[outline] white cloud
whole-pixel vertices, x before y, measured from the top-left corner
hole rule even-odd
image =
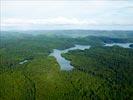
[[[30,26],[35,25],[97,25],[97,22],[93,20],[83,20],[75,18],[70,18],[60,17],[56,17],[58,18],[54,18],[40,19],[23,19],[13,18],[3,19],[1,23],[2,26],[17,26],[32,25]]]
[[[41,26],[49,25],[53,26],[58,25],[73,25],[74,27],[74,25],[78,26],[76,25],[81,26],[81,25],[85,26],[89,26],[104,25],[119,25],[123,26],[126,25],[124,26],[129,25],[133,25],[133,21],[121,20],[109,19],[111,20],[97,19],[84,19],[72,18],[60,17],[58,17],[56,18],[39,19],[25,19],[13,18],[3,19],[1,22],[1,26],[5,27],[8,26],[8,27],[11,26],[32,26],[36,25],[36,26],[38,25],[39,26],[43,25]]]
[[[59,26],[68,25],[72,27],[75,26],[79,26],[77,27],[84,26],[86,27],[91,26],[100,26],[104,25],[111,26],[115,25],[124,26],[133,26],[133,11],[132,13],[133,2],[129,0],[125,1],[121,0],[119,1],[105,0],[96,0],[72,1],[66,0],[68,1],[59,1],[61,0],[53,1],[15,1],[16,0],[10,1],[9,0],[5,1],[3,0],[1,4],[1,26],[6,28],[7,27],[25,27],[40,26],[48,26],[46,25],[53,26]]]

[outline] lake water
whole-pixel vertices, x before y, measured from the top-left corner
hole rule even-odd
[[[130,48],[130,45],[133,43],[114,43],[108,44],[106,42],[104,46],[116,46],[114,45],[119,46],[125,48]]]
[[[70,61],[67,60],[61,56],[62,51],[55,49],[54,50],[52,54],[51,52],[51,56],[54,56],[56,59],[61,68],[61,70],[70,70],[74,67],[70,65]]]
[[[73,47],[63,50],[54,49],[53,51],[54,52],[50,54],[50,56],[54,56],[55,57],[57,61],[60,66],[61,70],[72,70],[74,67],[69,63],[71,62],[67,60],[61,56],[62,53],[66,53],[70,51],[70,50],[74,50],[78,49],[83,50],[88,49],[92,46],[88,45],[75,45],[75,47]],[[133,44],[131,43],[117,43],[107,44],[107,43],[103,46],[115,46],[115,45],[125,48],[130,48],[130,44]]]
[[[71,62],[67,60],[61,56],[62,53],[66,53],[71,50],[75,50],[78,49],[83,50],[88,49],[91,47],[87,45],[88,46],[82,45],[75,45],[75,47],[72,47],[68,49],[62,50],[55,49],[54,48],[53,53],[50,54],[50,56],[54,56],[55,57],[57,61],[60,66],[61,70],[69,70],[73,69],[73,66],[69,63]]]
[[[28,60],[24,60],[24,61],[18,63],[22,65],[23,64],[28,62]]]

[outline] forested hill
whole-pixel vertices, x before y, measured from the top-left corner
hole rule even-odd
[[[35,30],[31,30],[27,31],[1,31],[1,35],[2,33],[6,34],[10,35],[8,34],[14,34],[15,32],[15,36],[16,35],[20,33],[25,34],[35,35],[42,34],[49,36],[53,35],[60,36],[64,36],[75,37],[79,37],[94,36],[103,36],[117,38],[128,38],[133,37],[133,31],[130,31],[126,30],[128,31],[115,30],[109,31],[111,30],[39,30],[33,31]]]
[[[78,33],[78,31],[58,31],[54,31],[47,35],[43,33],[44,31],[40,31],[37,33],[31,32],[24,31],[26,32],[5,32],[0,34],[0,100],[89,100],[132,100],[133,98],[132,93],[133,95],[133,80],[132,82],[133,76],[132,74],[133,70],[133,49],[131,48],[129,49],[116,46],[110,47],[103,47],[104,43],[112,43],[117,42],[124,43],[133,42],[132,36],[132,32],[125,32],[117,34],[111,33],[115,35],[101,36],[90,36],[73,38],[65,34],[71,34],[68,32],[75,32],[71,35]],[[55,49],[60,49],[60,50],[72,47],[76,44],[85,45],[89,45],[92,47],[88,50],[77,50],[71,51],[65,54],[61,55],[70,60],[72,65],[74,66],[74,69],[70,71],[64,71],[60,70],[60,66],[54,57],[48,55]],[[85,31],[79,31],[79,33],[82,34]],[[58,35],[52,35],[52,34],[57,32]],[[28,62],[22,64],[21,62],[26,61]],[[100,31],[95,34],[101,34]],[[63,35],[59,35],[62,32]],[[108,33],[102,33],[107,34]]]
[[[69,53],[65,54],[63,54],[64,57],[71,61],[71,63],[75,68],[75,69],[83,72],[88,74],[88,75],[93,77],[97,77],[100,79],[105,81],[104,84],[103,83],[99,89],[97,86],[97,90],[94,90],[94,87],[93,90],[95,95],[100,98],[107,98],[112,100],[117,99],[115,100],[121,99],[119,100],[124,100],[129,99],[127,100],[132,100],[133,86],[133,73],[132,75],[133,69],[133,50],[131,49],[126,49],[119,47],[115,46],[117,47],[103,47],[91,48],[87,50],[80,50],[70,51]],[[87,96],[89,96],[88,93]],[[91,83],[94,84],[96,83]]]

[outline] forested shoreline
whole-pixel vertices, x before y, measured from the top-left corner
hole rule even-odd
[[[1,87],[0,94],[0,99],[3,100],[63,100],[88,100],[88,98],[91,100],[133,100],[132,92],[133,94],[133,73],[132,75],[133,69],[133,48],[123,48],[118,46],[108,47],[103,47],[104,43],[133,43],[132,31],[126,33],[121,37],[113,35],[117,33],[107,33],[112,36],[107,35],[101,36],[91,36],[93,35],[82,37],[76,37],[53,35],[48,35],[42,34],[34,35],[22,33],[7,32],[1,33],[0,38],[1,43],[0,48],[0,89]],[[61,55],[72,62],[71,63],[74,67],[74,69],[70,71],[61,71],[60,67],[55,58],[49,55],[54,49],[58,49],[63,50],[74,46],[75,44],[90,45],[91,49],[70,51],[67,53]],[[19,64],[20,62],[28,59],[28,62],[23,64]],[[65,30],[64,33],[69,34]]]

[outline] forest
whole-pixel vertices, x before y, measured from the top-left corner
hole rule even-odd
[[[106,88],[105,90],[101,90],[101,92],[99,92],[100,90],[99,88],[96,92],[94,89],[94,94],[103,99],[109,99],[113,100],[114,99],[119,100],[117,99],[124,100],[122,99],[126,100],[126,99],[130,100],[133,98],[131,98],[133,91],[133,90],[129,90],[133,88],[133,80],[132,82],[133,74],[132,76],[133,68],[132,69],[133,61],[133,50],[128,49],[124,49],[116,46],[117,47],[99,47],[95,48],[95,47],[88,50],[87,49],[84,51],[80,50],[72,51],[66,54],[62,54],[68,59],[71,60],[71,64],[78,70],[84,72],[93,77],[97,77],[103,81],[104,81],[104,83],[100,88],[104,89],[105,86]],[[106,91],[106,94],[103,93]],[[109,88],[109,92],[108,90]]]
[[[37,31],[11,32],[5,31],[1,32],[0,37],[0,96],[0,100],[132,100],[133,98],[133,73],[133,48],[124,48],[117,46],[108,47],[102,46],[106,43],[133,43],[133,31],[127,31],[120,33],[122,31],[84,31],[80,30],[70,31],[72,30],[66,31]],[[55,49],[63,50],[74,46],[75,44],[86,45],[90,45],[91,47],[90,49],[69,51],[68,53],[63,53],[62,56],[69,60],[74,69],[69,71],[60,70],[60,66],[54,57],[48,55]],[[87,34],[87,36],[83,36],[79,37],[78,33],[81,34]],[[19,63],[25,60],[29,61],[22,64]],[[132,47],[132,44],[129,46]],[[59,34],[64,33],[61,35]]]

